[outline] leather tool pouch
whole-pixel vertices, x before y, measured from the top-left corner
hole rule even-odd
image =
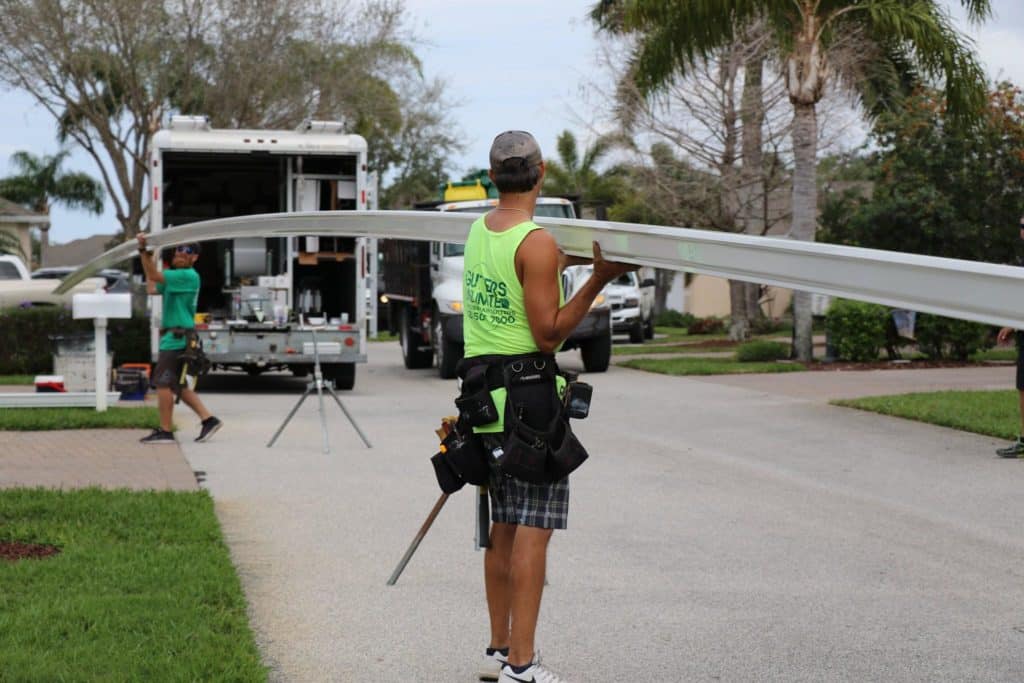
[[[484,364],[478,364],[468,368],[463,379],[461,395],[455,399],[455,404],[458,410],[460,422],[464,422],[471,427],[481,426],[493,423],[499,419],[497,410],[490,393],[491,389],[487,380],[488,365]]]
[[[454,493],[466,484],[483,485],[489,481],[489,467],[486,454],[479,437],[472,433],[472,429],[460,419],[442,442],[441,449],[431,459],[439,486],[444,493]]]

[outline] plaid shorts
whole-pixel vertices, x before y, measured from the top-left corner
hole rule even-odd
[[[490,466],[490,476],[489,491],[492,521],[506,524],[527,526],[548,529],[567,529],[567,524],[569,497],[569,477],[550,484],[534,484],[508,476],[501,472],[493,458],[489,458]],[[497,446],[501,445],[503,440],[499,435],[481,434],[485,449],[489,453]]]

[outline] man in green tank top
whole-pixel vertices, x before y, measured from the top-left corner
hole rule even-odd
[[[564,302],[560,273],[566,265],[591,261],[566,257],[549,233],[532,222],[546,167],[534,136],[522,131],[506,131],[495,138],[490,151],[490,176],[500,193],[498,206],[473,224],[466,244],[464,292],[465,358],[496,355],[507,356],[535,353],[553,354],[585,316],[604,285],[636,267],[603,260],[598,243],[594,243],[593,275],[569,302]],[[485,552],[485,583],[491,629],[490,643],[486,650],[479,678],[507,683],[538,681],[553,683],[561,679],[540,664],[533,644],[545,578],[547,545],[554,529],[567,527],[568,478],[549,484],[529,483],[501,473],[493,464],[489,489],[492,516],[491,545]],[[501,421],[480,429],[486,450],[501,448]],[[499,416],[504,413],[503,389],[493,392]]]

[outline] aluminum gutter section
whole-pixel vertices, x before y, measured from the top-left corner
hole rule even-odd
[[[598,241],[606,259],[674,270],[693,272],[814,292],[1024,330],[1024,268],[844,246],[680,228],[576,219],[536,218],[536,222],[549,230],[567,254],[591,256],[591,241]],[[463,242],[476,215],[448,212],[390,211],[334,211],[243,216],[188,224],[150,236],[148,243],[156,249],[189,242],[242,237],[275,237],[320,234],[452,242]],[[134,256],[135,241],[117,247],[96,258],[63,280],[54,293],[64,293],[85,278]]]

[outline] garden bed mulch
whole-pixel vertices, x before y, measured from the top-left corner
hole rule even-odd
[[[60,549],[51,545],[32,543],[27,543],[16,541],[0,541],[0,560],[15,561],[25,559],[39,559],[51,556],[60,552]]]

